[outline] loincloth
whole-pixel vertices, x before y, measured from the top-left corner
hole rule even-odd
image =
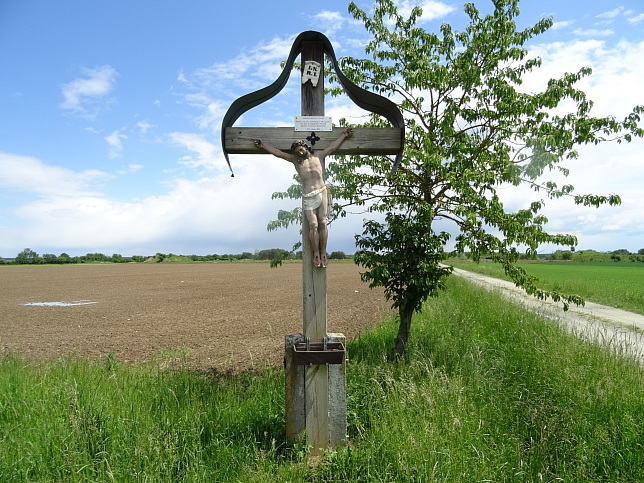
[[[302,205],[304,210],[312,211],[318,208],[322,203],[323,199],[322,197],[327,188],[324,186],[321,188],[302,195]]]

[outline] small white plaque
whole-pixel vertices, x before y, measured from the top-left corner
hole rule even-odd
[[[305,131],[309,132],[320,131],[327,131],[331,132],[333,129],[332,122],[332,118],[329,116],[295,116],[295,131]]]

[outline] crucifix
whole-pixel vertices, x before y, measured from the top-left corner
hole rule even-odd
[[[306,215],[306,195],[324,187],[324,159],[327,154],[397,155],[392,168],[393,174],[401,160],[404,140],[404,120],[397,106],[390,100],[360,88],[348,80],[341,72],[330,41],[320,32],[308,31],[300,34],[295,40],[287,61],[279,78],[271,85],[242,97],[232,103],[223,120],[221,133],[223,150],[232,176],[229,154],[273,154],[293,163],[303,182],[302,250],[303,254],[303,333],[285,336],[286,401],[286,437],[295,440],[305,435],[313,458],[318,458],[326,448],[347,445],[346,398],[346,359],[344,334],[327,334],[326,292],[327,274],[324,247],[315,246],[315,237],[311,235],[310,222],[320,224],[319,220]],[[301,54],[302,77],[301,94],[301,114],[304,119],[324,117],[324,54],[329,57],[340,83],[351,100],[364,109],[384,117],[394,125],[389,128],[362,128],[350,129],[331,127],[327,130],[311,130],[306,143],[302,140],[298,144],[298,134],[293,127],[271,128],[247,127],[233,127],[234,123],[243,113],[275,96],[286,84],[295,59]],[[298,159],[306,155],[307,169],[318,170],[311,158],[316,158],[320,166],[319,175],[308,172],[303,177],[298,166]]]
[[[267,152],[292,163],[301,180],[302,188],[302,206],[303,216],[307,219],[309,227],[309,240],[314,266],[320,268],[326,268],[328,262],[326,250],[328,233],[327,228],[328,197],[327,188],[324,181],[324,170],[326,156],[334,152],[345,140],[353,135],[353,129],[347,127],[336,140],[324,149],[316,152],[313,148],[318,138],[313,131],[307,138],[311,146],[302,140],[294,141],[291,146],[292,154],[284,152],[261,140],[254,140],[255,145]]]

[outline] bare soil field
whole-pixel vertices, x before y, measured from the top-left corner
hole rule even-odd
[[[112,353],[120,362],[142,362],[184,353],[189,365],[202,369],[234,372],[280,365],[283,358],[284,335],[302,332],[302,267],[300,263],[288,263],[272,270],[267,263],[139,264],[46,266],[9,266],[0,268],[0,354],[14,353],[28,360],[52,360],[69,356],[98,361]],[[328,332],[343,332],[349,340],[381,320],[389,312],[381,290],[372,290],[360,280],[359,267],[349,262],[331,263],[328,268],[327,292]]]

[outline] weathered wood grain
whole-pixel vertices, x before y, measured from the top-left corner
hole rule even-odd
[[[225,130],[225,147],[230,154],[269,154],[254,145],[254,140],[260,139],[283,151],[290,151],[292,143],[297,140],[305,139],[310,133],[295,130],[291,127],[270,128],[252,127],[232,127]],[[359,154],[370,155],[394,155],[399,151],[401,143],[401,129],[392,127],[390,128],[355,128],[353,136],[345,140],[342,145],[333,153],[339,155]],[[323,149],[340,136],[345,128],[335,127],[332,132],[315,132],[320,139],[313,148],[319,150]]]

